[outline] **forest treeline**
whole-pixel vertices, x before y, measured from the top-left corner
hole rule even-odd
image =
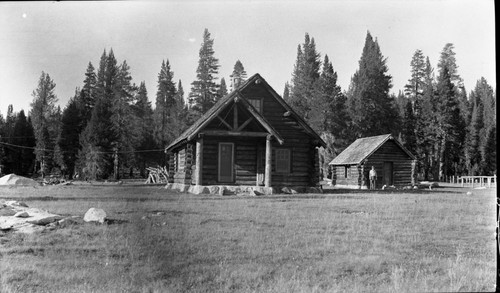
[[[228,89],[224,78],[218,78],[219,61],[215,56],[211,34],[205,29],[199,55],[197,74],[186,98],[181,80],[174,79],[174,71],[168,59],[160,64],[154,106],[150,100],[144,80],[137,85],[133,81],[127,61],[118,61],[112,49],[102,52],[97,69],[89,62],[81,85],[63,109],[57,105],[58,100],[54,92],[56,84],[47,72],[42,72],[32,96],[31,107],[27,113],[22,110],[16,113],[10,104],[5,117],[0,114],[0,165],[2,174],[14,173],[27,176],[44,176],[50,174],[60,174],[70,178],[99,179],[115,179],[135,175],[145,176],[147,166],[167,165],[168,156],[163,149],[220,99],[247,78],[242,61],[236,60]],[[460,77],[453,44],[444,45],[436,70],[422,51],[417,49],[411,58],[408,83],[398,94],[390,94],[392,78],[377,40],[368,31],[357,71],[353,74],[348,89],[342,89],[337,82],[337,73],[330,58],[317,51],[315,40],[306,33],[303,43],[298,44],[291,80],[284,85],[283,97],[327,142],[327,148],[319,151],[325,176],[328,162],[357,138],[382,134],[393,133],[418,159],[418,173],[421,179],[438,180],[453,175],[496,175],[496,92],[483,77],[479,78],[474,88],[467,92]]]

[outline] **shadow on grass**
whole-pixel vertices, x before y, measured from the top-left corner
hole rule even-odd
[[[150,197],[136,197],[138,198],[130,197],[124,197],[116,196],[108,197],[110,196],[98,197],[79,197],[71,196],[67,197],[37,196],[30,196],[28,197],[23,197],[21,201],[81,201],[85,201],[89,200],[93,201],[114,202],[119,201],[130,202],[134,203],[135,202],[142,202],[154,200],[169,201],[176,201],[176,199],[169,198],[165,197],[166,198]],[[0,197],[1,199],[6,200],[19,200],[19,197]]]
[[[389,189],[383,190],[379,189],[375,190],[361,189],[347,189],[325,188],[323,190],[323,194],[365,194],[363,195],[370,194],[375,194],[373,195],[382,194],[386,195],[389,194],[418,194],[441,193],[448,193],[452,194],[463,193],[463,191],[453,190],[445,190],[442,186],[437,188],[433,188],[432,190],[428,189],[409,189],[405,190],[399,189]]]

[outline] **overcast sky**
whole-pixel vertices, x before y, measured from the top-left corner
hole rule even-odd
[[[0,2],[0,113],[5,117],[8,105],[13,104],[15,113],[22,109],[29,111],[32,95],[42,71],[48,73],[56,83],[55,92],[63,109],[77,86],[81,87],[89,60],[97,70],[102,51],[112,48],[119,63],[126,59],[135,83],[146,82],[149,100],[154,104],[157,87],[157,77],[162,60],[169,59],[176,81],[181,79],[187,96],[191,83],[195,78],[199,52],[204,28],[208,29],[214,39],[215,57],[220,60],[219,76],[228,80],[237,59],[241,60],[248,74],[260,73],[278,93],[282,94],[285,82],[290,80],[298,45],[303,43],[306,31],[314,38],[322,59],[327,53],[338,76],[338,81],[343,90],[347,89],[351,77],[357,69],[367,31],[378,40],[382,53],[386,58],[395,94],[402,89],[410,76],[410,62],[415,50],[421,49],[435,68],[441,51],[446,43],[454,43],[459,73],[464,80],[467,93],[471,91],[480,77],[484,76],[492,87],[496,87],[495,54],[494,6],[493,0],[469,0],[295,1],[218,1],[37,2]]]

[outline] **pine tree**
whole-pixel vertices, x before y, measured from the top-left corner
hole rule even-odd
[[[497,166],[496,161],[497,163],[496,144],[496,124],[488,130],[486,142],[483,148],[483,157],[481,169],[482,169],[482,175],[491,176],[497,174]]]
[[[470,119],[469,120],[465,142],[465,154],[466,162],[465,164],[469,175],[483,175],[484,157],[484,150],[487,143],[488,133],[491,128],[496,126],[495,102],[493,90],[484,78],[477,81],[476,86],[469,96],[470,112]]]
[[[323,176],[327,176],[329,162],[349,144],[349,119],[346,102],[346,96],[342,93],[339,85],[337,85],[337,74],[334,70],[332,64],[326,54],[325,56],[322,71],[318,81],[316,82],[314,95],[311,100],[311,107],[309,123],[321,136],[327,144],[326,149],[320,148],[320,162],[322,169]]]
[[[30,115],[31,116],[36,140],[36,148],[35,153],[37,162],[40,164],[40,172],[42,177],[51,170],[52,164],[52,155],[51,151],[54,147],[54,142],[57,137],[53,127],[54,123],[53,119],[56,112],[55,103],[57,102],[57,98],[54,93],[54,89],[56,85],[49,75],[44,72],[43,71],[39,80],[37,89],[32,93],[33,101],[31,104],[32,109]]]
[[[3,162],[5,158],[5,145],[1,143],[3,142],[3,143],[7,142],[5,140],[4,130],[5,126],[5,121],[2,114],[0,112],[0,176],[2,176],[4,171],[4,167]]]
[[[17,119],[17,115],[14,112],[12,104],[9,104],[8,107],[5,121],[3,124],[2,130],[0,134],[0,141],[6,143],[13,144],[14,128]],[[15,158],[15,149],[8,145],[3,144],[0,153],[0,163],[3,167],[2,169],[2,173],[12,173],[13,171],[16,159]]]
[[[188,126],[186,120],[187,118],[188,108],[184,98],[184,92],[181,80],[178,80],[177,93],[175,97],[175,111],[174,120],[172,124],[173,132],[173,137],[176,138],[182,134],[186,130]]]
[[[199,53],[199,61],[197,71],[197,80],[193,81],[191,85],[191,92],[189,95],[189,102],[193,110],[203,114],[214,105],[217,99],[218,87],[216,83],[219,66],[219,60],[214,57],[214,51],[213,47],[214,39],[212,39],[208,29],[205,29],[203,37],[203,41]]]
[[[81,91],[81,100],[84,106],[84,113],[83,120],[84,124],[90,119],[91,113],[96,101],[97,97],[97,76],[94,68],[91,62],[89,62],[85,76],[84,83],[83,87]]]
[[[14,126],[12,143],[17,146],[22,146],[20,147],[16,147],[13,153],[14,159],[13,173],[20,175],[25,176],[29,175],[32,171],[35,157],[32,149],[35,145],[35,139],[32,126],[25,115],[24,110],[22,110],[17,114],[17,118]]]
[[[51,134],[52,144],[54,148],[52,160],[53,160],[53,167],[52,172],[56,172],[59,176],[60,173],[61,175],[62,167],[64,167],[61,149],[59,148],[58,141],[60,137],[61,133],[61,125],[62,111],[60,106],[58,105],[54,114],[52,118],[51,125]]]
[[[68,103],[62,114],[61,123],[62,121],[61,133],[58,141],[58,145],[62,153],[62,168],[70,179],[73,178],[78,152],[80,148],[79,138],[80,134],[83,130],[82,120],[84,120],[85,110],[85,105],[78,100],[80,96],[77,91],[75,95]]]
[[[138,89],[136,101],[134,108],[140,124],[140,142],[137,148],[136,159],[140,172],[141,176],[145,178],[146,172],[145,173],[147,165],[154,165],[161,160],[160,156],[162,152],[158,152],[150,151],[158,148],[154,140],[152,125],[154,125],[152,104],[148,99],[146,86],[144,81],[142,81]]]
[[[218,93],[219,99],[227,95],[228,93],[226,83],[224,78],[221,78],[220,86],[219,87],[219,91]]]
[[[391,87],[391,76],[387,74],[388,69],[386,64],[386,60],[383,56],[381,52],[377,41],[373,39],[370,33],[368,32],[365,40],[365,44],[359,64],[359,68],[352,78],[349,97],[349,109],[350,115],[353,121],[354,132],[357,137],[362,137],[394,132],[398,125],[399,117],[393,96],[388,95]]]
[[[247,74],[245,70],[243,65],[240,60],[237,60],[234,66],[233,72],[230,76],[231,80],[231,90],[234,90],[238,88],[246,79],[247,78]]]
[[[481,100],[477,99],[472,103],[474,103],[472,116],[470,125],[467,130],[465,146],[466,167],[469,175],[474,176],[479,175],[482,158],[480,150],[481,146],[481,132],[484,131],[484,121],[483,123],[484,108]]]
[[[474,92],[481,101],[484,106],[484,115],[483,120],[485,124],[484,125],[485,129],[490,129],[491,127],[496,126],[496,99],[495,94],[492,87],[488,84],[487,80],[482,76],[477,82]],[[486,131],[483,136],[486,137]]]
[[[97,103],[97,100],[102,98],[103,96],[104,98],[105,86],[105,78],[107,63],[108,57],[105,49],[102,54],[100,59],[99,66],[96,77],[97,78],[96,83],[96,93],[97,97],[95,102]]]
[[[135,148],[140,142],[140,123],[131,105],[133,105],[137,89],[133,83],[129,72],[130,68],[124,60],[119,68],[114,86],[114,96],[113,103],[111,108],[112,114],[110,118],[111,122],[111,127],[114,132],[116,139],[112,144],[115,152],[114,163],[114,178],[119,179],[118,171],[123,167],[127,167],[131,168],[134,163],[135,158],[133,154]]]
[[[101,57],[99,68],[97,73],[96,94],[96,100],[90,118],[81,134],[79,139],[81,147],[78,156],[78,169],[82,171],[85,178],[91,179],[106,178],[113,173],[113,145],[119,139],[111,126],[112,107],[114,102],[115,86],[118,76],[118,70],[117,63],[112,48],[107,56],[105,50]]]
[[[164,147],[175,138],[173,134],[174,129],[172,123],[175,114],[176,96],[176,87],[173,78],[174,74],[171,70],[169,61],[162,63],[160,71],[158,75],[158,88],[156,96],[156,103],[154,113],[154,134],[155,140],[158,146]]]
[[[439,156],[440,160],[439,169],[439,178],[443,180],[446,176],[457,175],[461,172],[460,159],[462,153],[463,143],[465,139],[465,124],[461,114],[458,100],[456,96],[456,91],[450,75],[446,67],[441,70],[438,80],[437,87],[437,109],[441,109],[438,113],[438,137],[440,141],[439,148]]]
[[[292,75],[292,84],[290,88],[290,93],[288,101],[287,101],[290,105],[300,116],[305,117],[306,121],[309,120],[312,101],[311,100],[316,91],[316,84],[320,75],[320,65],[321,67],[320,55],[316,50],[314,38],[310,38],[306,32],[304,43],[298,46],[296,63],[294,67],[294,71]]]
[[[416,148],[418,144],[416,143],[417,139],[415,133],[416,125],[416,121],[413,109],[413,104],[411,100],[407,98],[407,104],[405,109],[403,121],[402,136],[402,140],[404,145],[411,153],[415,153]]]
[[[285,85],[283,94],[283,98],[285,101],[289,101],[290,87],[288,82],[286,82]]]
[[[410,64],[411,68],[411,77],[408,81],[408,84],[405,85],[405,94],[413,101],[417,100],[423,93],[425,73],[425,69],[426,65],[424,56],[421,50],[416,50],[413,56]]]
[[[332,148],[339,152],[345,148],[349,141],[349,124],[350,120],[347,110],[347,98],[341,91],[340,87],[337,83],[337,74],[334,70],[332,65],[327,55],[325,55],[322,72],[319,79],[316,84],[316,91],[312,97],[311,102],[311,117],[309,121],[314,129],[320,133],[324,132],[328,132],[334,135],[334,144]]]
[[[442,74],[442,71],[446,68],[450,77],[451,82],[453,83],[457,91],[460,87],[463,82],[461,78],[458,73],[458,66],[456,63],[456,59],[454,49],[454,45],[451,43],[447,43],[444,47],[442,51],[441,50],[440,60],[438,64],[439,74]]]

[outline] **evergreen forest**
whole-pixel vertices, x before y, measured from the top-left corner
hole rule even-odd
[[[219,76],[219,61],[213,48],[214,39],[206,28],[199,52],[196,80],[192,81],[186,95],[182,81],[175,79],[175,67],[166,58],[158,67],[157,89],[146,89],[145,82],[134,83],[126,60],[120,60],[115,56],[112,48],[103,51],[97,64],[88,63],[82,82],[64,108],[58,105],[58,99],[55,94],[56,83],[47,72],[42,72],[37,83],[33,88],[31,107],[27,112],[21,110],[16,112],[10,104],[4,117],[0,111],[0,173],[37,177],[53,175],[92,180],[145,177],[149,166],[166,166],[169,159],[164,148],[191,125],[223,96],[235,89],[248,77],[241,60],[237,60],[228,81]],[[496,92],[484,77],[479,77],[475,86],[467,92],[460,76],[453,45],[449,42],[443,46],[438,64],[434,67],[421,49],[416,49],[413,56],[408,56],[409,68],[407,85],[396,94],[390,92],[392,88],[392,77],[377,39],[367,32],[357,71],[352,73],[349,88],[343,89],[338,85],[335,58],[317,51],[315,39],[306,33],[303,42],[298,44],[296,60],[289,81],[285,84],[282,96],[286,102],[318,132],[328,145],[319,151],[323,175],[327,176],[329,162],[357,138],[392,133],[418,158],[417,170],[420,180],[442,180],[449,176],[496,174]]]

